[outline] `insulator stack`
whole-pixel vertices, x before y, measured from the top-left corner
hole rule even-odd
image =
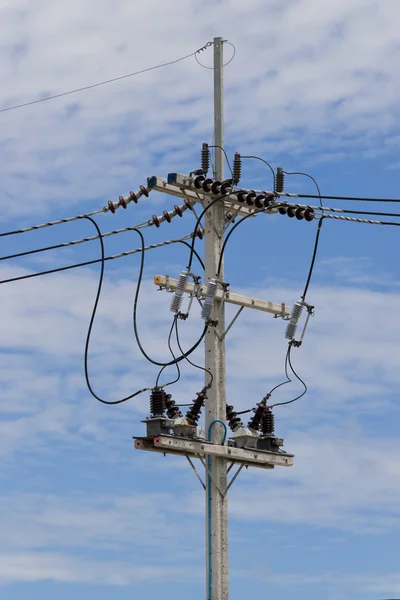
[[[152,417],[163,417],[165,410],[165,399],[166,395],[165,391],[161,388],[156,387],[152,391],[150,397],[150,413]]]
[[[260,427],[261,422],[264,412],[265,406],[265,402],[257,403],[257,407],[253,416],[250,420],[248,424],[248,427],[253,430],[258,431]]]
[[[202,145],[201,156],[201,166],[202,170],[205,174],[209,171],[210,165],[210,158],[209,147],[207,143],[203,143]]]
[[[221,185],[220,190],[220,194],[223,196],[230,194],[232,190],[232,180],[225,180]]]
[[[178,417],[182,417],[182,414],[178,407],[177,407],[175,402],[172,398],[171,394],[166,394],[165,401],[165,405],[168,418],[172,420],[177,418]]]
[[[204,300],[201,315],[201,319],[207,320],[210,318],[218,285],[214,279],[211,279],[207,285],[207,289],[206,296]]]
[[[252,191],[248,193],[245,199],[247,205],[250,206],[254,206],[255,199],[257,196],[256,192]]]
[[[186,202],[181,205],[175,205],[174,210],[170,211],[163,211],[163,215],[158,216],[153,214],[151,220],[154,225],[158,228],[160,227],[161,223],[165,222],[170,223],[173,218],[177,215],[182,218],[183,212],[189,208],[192,209]]]
[[[182,304],[184,291],[189,275],[187,271],[183,271],[180,275],[179,281],[173,297],[171,301],[170,310],[171,312],[178,313],[180,310]]]
[[[114,214],[118,208],[122,206],[125,210],[128,204],[133,201],[133,202],[137,203],[139,199],[143,195],[147,197],[149,196],[149,192],[147,188],[141,185],[139,191],[135,192],[130,191],[127,199],[120,195],[118,202],[108,201],[107,206],[102,210],[109,211]]]
[[[267,407],[264,409],[264,413],[262,417],[261,426],[261,430],[263,435],[274,435],[274,415],[272,412],[271,408]]]
[[[211,187],[214,182],[213,183],[213,179],[209,178],[208,178],[203,181],[202,186],[203,191],[207,192],[211,192]]]
[[[296,302],[293,307],[289,322],[286,329],[285,338],[289,340],[293,340],[295,336],[296,331],[299,319],[300,319],[304,306],[302,302]]]
[[[233,184],[236,185],[239,183],[241,176],[241,157],[240,153],[236,152],[234,157],[233,166]]]
[[[222,182],[218,181],[214,181],[211,186],[211,190],[212,194],[216,195],[220,195],[221,191]]]
[[[278,167],[277,169],[275,183],[275,191],[279,193],[282,193],[284,189],[284,173],[282,168]]]
[[[310,223],[315,217],[315,212],[313,208],[309,206],[302,206],[289,204],[285,203],[285,205],[279,206],[278,210],[280,214],[284,215],[287,214],[291,218],[295,217],[299,220],[305,220]]]
[[[227,404],[226,407],[226,418],[228,422],[228,424],[230,428],[233,432],[240,427],[243,427],[243,423],[240,418],[234,410],[233,406]]]
[[[203,392],[199,392],[196,399],[195,399],[191,408],[186,414],[186,418],[188,422],[194,426],[196,426],[200,417],[202,408],[203,408],[206,397],[206,394]]]

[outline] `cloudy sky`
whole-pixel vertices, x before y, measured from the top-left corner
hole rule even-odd
[[[234,60],[225,68],[226,152],[258,155],[287,170],[312,173],[324,193],[398,198],[400,131],[398,65],[400,4],[395,0],[246,0],[97,1],[0,0],[0,110],[130,73],[190,54],[220,34],[237,48]],[[134,452],[132,436],[145,432],[140,420],[148,414],[148,394],[116,407],[100,405],[87,391],[83,370],[83,349],[100,273],[97,265],[1,286],[0,437],[0,596],[10,600],[172,598],[204,599],[204,497],[197,480],[182,459]],[[293,364],[308,385],[309,392],[300,402],[276,409],[276,432],[285,438],[285,449],[296,455],[294,468],[243,472],[230,494],[231,598],[280,596],[281,600],[377,600],[400,597],[399,543],[400,521],[399,295],[398,228],[326,221],[308,300],[317,307],[302,347],[293,351]],[[0,114],[0,228],[6,231],[97,209],[146,183],[147,177],[197,169],[202,141],[212,142],[212,72],[190,60],[91,90]],[[226,255],[226,277],[233,289],[275,302],[294,303],[302,293],[312,252],[316,225],[277,215],[247,221],[233,236]],[[133,339],[131,316],[139,265],[138,255],[107,263],[104,287],[93,332],[89,365],[93,386],[102,397],[113,400],[153,384],[158,371],[142,359]],[[263,313],[244,312],[228,337],[228,397],[238,410],[247,409],[284,378],[285,324]],[[159,360],[168,359],[169,296],[151,283],[155,273],[177,276],[188,260],[185,247],[170,246],[147,253],[139,310],[141,335],[146,349]],[[0,280],[100,257],[98,240],[74,247],[0,262]],[[90,222],[77,222],[0,239],[2,256],[96,234]],[[175,199],[155,194],[124,211],[97,217],[102,231],[136,224],[173,207]],[[153,243],[188,234],[195,223],[188,211],[180,221],[144,230],[146,242]],[[202,386],[201,374],[186,364],[180,383],[171,389],[177,401],[190,402]],[[243,185],[271,190],[271,174],[263,164],[250,160],[243,163]],[[138,247],[137,235],[130,232],[105,239],[107,255]],[[202,324],[196,313],[180,329],[185,346],[196,340]],[[287,178],[287,191],[315,193],[311,182],[304,177]],[[302,389],[293,382],[275,393],[274,401],[290,400]],[[207,67],[213,63],[211,48],[198,57]],[[396,205],[360,207],[396,212]],[[232,46],[225,45],[226,61],[232,56]]]

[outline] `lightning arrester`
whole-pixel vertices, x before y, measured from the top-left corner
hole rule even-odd
[[[183,271],[180,275],[179,279],[178,284],[173,297],[171,301],[170,310],[171,312],[178,313],[180,310],[182,304],[184,291],[188,278],[189,274],[187,271]]]
[[[299,319],[300,319],[304,306],[302,302],[296,302],[293,307],[289,322],[286,329],[285,338],[289,340],[293,340],[297,329]]]
[[[207,320],[210,318],[214,302],[214,300],[217,290],[217,282],[212,278],[207,285],[207,290],[202,309],[201,315],[202,319]]]

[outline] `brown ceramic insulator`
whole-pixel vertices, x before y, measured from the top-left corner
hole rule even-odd
[[[147,189],[148,188],[145,188],[142,184],[140,187],[140,190],[145,197],[149,197],[149,193]]]

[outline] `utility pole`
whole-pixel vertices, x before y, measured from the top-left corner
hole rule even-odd
[[[228,504],[227,493],[223,496],[220,491],[227,489],[227,464],[226,459],[211,455],[208,459],[208,475],[206,479],[206,552],[207,576],[207,600],[229,600],[228,562]],[[225,313],[223,300],[215,299],[212,319],[219,322],[217,326],[208,328],[205,339],[205,367],[214,374],[214,384],[208,392],[205,417],[206,429],[206,436],[209,432],[211,442],[221,443],[223,432],[222,426],[214,421],[226,422],[226,374],[225,351]],[[223,37],[215,37],[214,42],[214,92],[215,180],[224,181],[224,152],[223,79]],[[210,207],[205,216],[205,282],[216,277],[224,235],[224,220],[225,212],[223,199]],[[218,277],[223,280],[223,265]],[[206,203],[211,203],[211,198]]]
[[[196,203],[209,208],[204,216],[205,270],[204,285],[199,284],[200,278],[184,270],[179,279],[158,275],[153,279],[158,288],[174,292],[170,310],[177,315],[188,317],[193,298],[207,302],[209,289],[213,289],[211,316],[206,313],[205,354],[205,367],[213,376],[212,386],[208,389],[210,374],[206,373],[205,430],[197,426],[205,395],[200,394],[186,415],[182,415],[170,396],[167,405],[163,389],[153,388],[150,400],[150,416],[143,421],[146,425],[146,436],[135,437],[135,449],[167,454],[181,455],[186,458],[205,492],[206,504],[206,600],[229,600],[228,537],[228,492],[243,468],[251,466],[268,470],[279,466],[292,467],[294,456],[281,450],[283,440],[275,436],[273,415],[263,402],[259,402],[248,425],[244,425],[233,407],[229,406],[229,425],[233,435],[228,439],[226,428],[226,382],[225,337],[244,308],[261,311],[289,320],[293,338],[300,311],[293,313],[287,305],[246,296],[225,289],[223,261],[219,262],[224,241],[224,231],[230,224],[225,212],[247,217],[260,212],[260,207],[268,208],[267,215],[278,213],[278,208],[269,206],[276,190],[256,193],[252,190],[233,190],[232,180],[224,180],[223,58],[223,37],[215,37],[214,42],[214,151],[215,161],[213,179],[208,178],[205,167],[188,175],[170,171],[167,179],[157,176],[148,177],[146,192],[155,191],[181,198],[185,203],[160,216],[153,215],[153,222],[157,227],[165,220],[169,223],[174,215],[182,216],[183,211]],[[225,329],[225,302],[240,308]],[[304,208],[292,205],[291,209],[303,211],[299,219],[312,220],[315,216],[312,208]],[[180,312],[184,293],[191,295],[186,314]],[[204,482],[192,459],[198,459],[205,468]],[[231,475],[228,483],[228,475],[234,467]],[[125,204],[131,199],[122,199]],[[134,202],[137,195],[132,192]],[[188,281],[189,274],[194,282]]]

